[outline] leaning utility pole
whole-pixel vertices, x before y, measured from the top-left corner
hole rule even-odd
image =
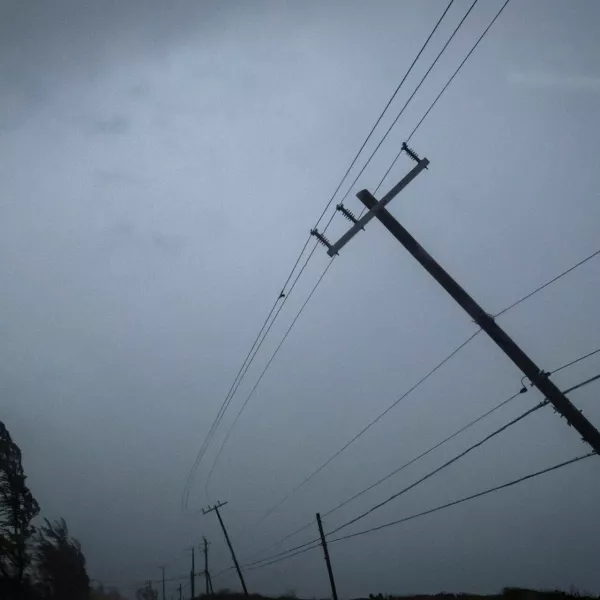
[[[193,546],[191,549],[191,569],[190,574],[191,592],[191,596],[192,600],[195,598],[195,550]]]
[[[204,572],[205,578],[206,596],[210,595],[212,592],[212,583],[208,567],[208,543],[207,539],[203,535],[203,539],[204,547],[203,549],[205,566]]]
[[[218,509],[227,504],[227,502],[222,503],[220,502],[212,507],[209,506],[206,510],[202,509],[203,513],[205,515],[213,511],[216,513],[229,549],[244,592],[245,595],[248,596],[248,591],[244,580],[243,575],[238,562],[226,529],[222,518]]]
[[[337,592],[329,554],[326,540],[322,524],[321,517],[320,513],[316,513],[316,518],[317,522],[325,559],[327,569],[331,587],[333,600],[338,600]]]
[[[367,190],[363,190],[356,195],[369,211],[360,220],[356,220],[352,214],[349,218],[354,221],[353,227],[333,245],[321,234],[313,230],[313,234],[328,248],[328,254],[333,257],[371,218],[376,217],[406,249],[470,316],[479,326],[500,348],[547,399],[553,406],[595,451],[600,454],[600,433],[596,428],[571,402],[550,379],[548,374],[537,366],[533,361],[495,321],[493,316],[489,315],[427,252],[405,228],[384,208],[402,188],[402,184],[410,175],[410,173],[378,202]],[[411,173],[421,165],[427,166],[429,162],[426,158],[420,159],[415,152],[403,144],[402,148],[410,158],[418,163]]]
[[[163,600],[166,600],[165,585],[165,568],[166,567],[162,566],[160,568],[162,572],[162,596]]]

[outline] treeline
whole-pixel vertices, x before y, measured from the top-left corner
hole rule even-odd
[[[23,467],[21,450],[11,436],[4,423],[0,420],[0,600],[122,600],[117,591],[105,592],[101,589],[92,590],[86,567],[86,561],[80,543],[70,535],[65,519],[53,521],[45,519],[39,523],[40,507],[27,485]]]

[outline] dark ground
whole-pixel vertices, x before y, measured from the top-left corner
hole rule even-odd
[[[505,588],[500,594],[482,595],[463,593],[456,594],[448,593],[440,593],[433,595],[415,595],[411,596],[370,594],[368,598],[357,598],[353,600],[576,600],[599,600],[600,596],[593,595],[573,589],[568,592],[557,590],[532,590],[521,588]],[[222,591],[212,596],[218,600],[241,600],[245,597],[241,594]],[[250,594],[250,598],[257,600],[296,600],[295,596],[288,595],[276,598],[265,597],[258,594]]]

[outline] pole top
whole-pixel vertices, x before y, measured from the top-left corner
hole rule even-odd
[[[202,509],[203,514],[205,515],[222,507],[228,504],[228,502],[221,502],[219,501],[218,503],[211,507],[210,504],[207,509]]]

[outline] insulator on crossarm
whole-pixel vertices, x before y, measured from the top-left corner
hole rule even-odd
[[[403,142],[402,145],[402,150],[405,151],[408,156],[413,160],[418,163],[421,161],[420,157],[412,149],[407,146],[405,142]]]
[[[336,207],[337,210],[343,214],[346,219],[355,224],[359,221],[353,212],[344,207],[344,205],[340,203]]]
[[[329,250],[332,248],[332,245],[328,239],[315,228],[310,231],[312,236],[316,237],[319,242]]]

